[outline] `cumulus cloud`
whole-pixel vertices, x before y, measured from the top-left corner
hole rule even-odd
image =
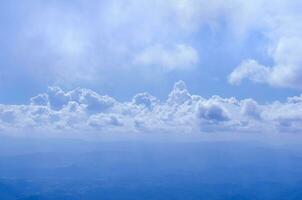
[[[151,108],[153,107],[159,103],[159,100],[157,98],[146,92],[142,93],[140,93],[134,96],[132,101],[133,101],[134,104],[139,105],[145,106],[147,108]]]
[[[31,98],[30,101],[32,105],[48,106],[49,106],[49,96],[47,94],[43,93]]]
[[[230,74],[228,79],[229,81],[229,83],[236,85],[240,84],[243,79],[248,79],[255,82],[262,83],[270,81],[268,79],[270,75],[270,68],[263,66],[257,63],[257,61],[253,60],[247,60],[242,63]]]
[[[186,102],[191,99],[191,96],[184,81],[179,81],[175,83],[173,89],[169,95],[167,101],[168,104],[176,104],[180,105]]]
[[[259,119],[261,118],[261,114],[262,110],[258,103],[255,100],[251,99],[246,99],[241,102],[241,111],[243,115],[255,118],[255,119]]]
[[[226,112],[222,106],[218,104],[214,104],[210,103],[211,104],[201,104],[198,109],[198,116],[203,119],[208,120],[206,121],[217,123],[229,120],[228,116],[227,116]]]
[[[246,59],[236,67],[229,77],[229,82],[232,84],[239,84],[244,79],[248,79],[254,82],[267,84],[278,87],[285,87],[301,89],[302,77],[302,60],[300,55],[302,51],[302,37],[301,33],[302,27],[300,22],[302,19],[302,14],[298,10],[302,6],[300,1],[277,1],[274,5],[264,6],[265,5],[264,1],[255,1],[263,3],[257,6],[257,15],[262,17],[247,23],[248,26],[253,28],[265,36],[268,41],[262,48],[267,49],[266,56],[272,60],[272,64],[264,64],[254,59]]]
[[[134,96],[132,100],[124,102],[117,101],[113,98],[106,95],[101,95],[91,90],[78,88],[70,91],[65,91],[58,87],[51,87],[44,93],[38,95],[30,99],[30,103],[26,105],[0,105],[0,124],[1,130],[23,130],[27,128],[34,130],[72,131],[95,132],[100,134],[119,133],[195,133],[222,132],[247,132],[260,133],[297,132],[302,131],[302,96],[291,97],[285,102],[274,102],[267,104],[260,104],[252,99],[237,100],[235,97],[227,98],[216,96],[207,99],[197,95],[192,95],[188,90],[186,84],[182,81],[178,81],[174,85],[166,100],[162,101],[148,93],[140,93]]]

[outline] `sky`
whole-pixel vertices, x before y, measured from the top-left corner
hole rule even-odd
[[[0,105],[0,130],[30,129],[65,130],[88,130],[102,132],[270,132],[301,132],[302,112],[302,59],[300,55],[302,51],[302,26],[301,1],[295,0],[290,1],[282,0],[269,1],[259,0],[169,0],[165,1],[155,0],[107,0],[78,1],[56,0],[45,1],[39,0],[17,1],[0,1]]]

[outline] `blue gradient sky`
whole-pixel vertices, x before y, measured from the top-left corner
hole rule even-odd
[[[283,64],[272,52],[276,51],[283,38],[296,38],[301,40],[300,25],[295,22],[302,18],[298,11],[301,6],[299,1],[279,1],[271,7],[263,7],[266,1],[218,1],[210,2],[199,0],[173,0],[162,3],[158,1],[88,1],[41,1],[37,0],[23,1],[1,1],[0,12],[0,60],[0,102],[5,104],[28,103],[29,98],[46,90],[48,86],[57,85],[67,90],[79,87],[91,88],[101,94],[107,94],[123,101],[131,99],[138,92],[147,91],[161,99],[165,99],[175,81],[184,80],[192,93],[207,97],[218,95],[225,97],[252,98],[260,102],[271,102],[275,100],[284,100],[289,96],[299,95],[302,88],[292,86],[301,82],[301,62],[292,56],[284,67],[296,73],[298,77],[277,77],[277,81],[253,81],[245,80],[239,85],[233,85],[228,82],[228,77],[244,60],[252,59],[269,68],[275,68]],[[295,52],[290,52],[294,55],[299,53],[301,48],[298,41]],[[185,47],[179,51],[178,46]]]

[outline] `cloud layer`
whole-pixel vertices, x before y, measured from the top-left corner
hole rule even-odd
[[[19,58],[24,62],[21,68],[27,67],[35,72],[33,76],[41,76],[46,75],[52,80],[69,83],[78,80],[94,80],[109,69],[125,69],[132,70],[138,68],[156,68],[165,71],[190,69],[198,64],[199,58],[199,53],[187,38],[199,23],[192,21],[198,11],[190,5],[193,1],[174,0],[162,1],[157,0],[153,1],[145,0],[140,1],[130,0],[123,1],[119,0],[107,1],[93,0],[89,2],[73,1],[55,1],[47,2],[31,0],[25,4],[13,1],[9,6],[18,8],[18,13],[24,13],[24,16],[8,16],[12,18],[15,17],[23,25],[15,28],[21,33],[16,35],[18,39],[17,43],[11,46],[18,46],[19,50],[27,56]]]
[[[279,133],[298,132],[302,131],[302,96],[292,97],[285,102],[275,102],[268,104],[260,104],[251,99],[238,100],[235,98],[224,98],[217,96],[206,99],[200,96],[190,94],[184,82],[180,81],[175,84],[166,101],[161,101],[147,92],[135,95],[131,101],[125,102],[120,102],[109,96],[105,95],[101,95],[91,90],[78,88],[71,91],[64,91],[58,87],[49,87],[47,92],[38,95],[30,99],[30,103],[26,105],[0,105],[0,130],[4,131],[9,130],[22,130],[65,131],[95,132],[100,134],[117,133],[204,133],[217,132],[221,133],[226,132],[240,133],[244,132],[259,133]]]
[[[300,56],[302,49],[302,26],[301,1],[297,0],[288,1],[284,0],[277,0],[272,3],[264,0],[168,0],[164,1],[156,0],[123,0],[59,1],[55,0],[47,2],[39,0],[17,1],[1,1],[0,12],[3,20],[0,38],[0,45],[9,47],[1,50],[2,62],[0,70],[1,84],[12,84],[21,85],[15,81],[20,77],[29,81],[34,80],[45,85],[60,84],[66,86],[73,86],[80,82],[91,86],[95,83],[119,80],[117,72],[124,71],[128,79],[132,79],[139,70],[143,75],[137,76],[144,80],[144,75],[148,74],[149,79],[160,79],[160,76],[175,73],[181,73],[177,70],[195,70],[184,72],[189,73],[209,74],[222,81],[230,72],[229,80],[230,84],[238,84],[244,79],[280,87],[301,88],[302,78],[302,61]],[[194,81],[198,82],[200,77],[196,77]]]

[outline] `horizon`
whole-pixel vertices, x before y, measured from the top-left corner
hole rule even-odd
[[[302,199],[302,50],[302,0],[278,0],[274,1],[256,0],[83,0],[11,0],[0,1],[0,200],[7,200],[129,200],[209,199],[218,200],[257,200]]]

